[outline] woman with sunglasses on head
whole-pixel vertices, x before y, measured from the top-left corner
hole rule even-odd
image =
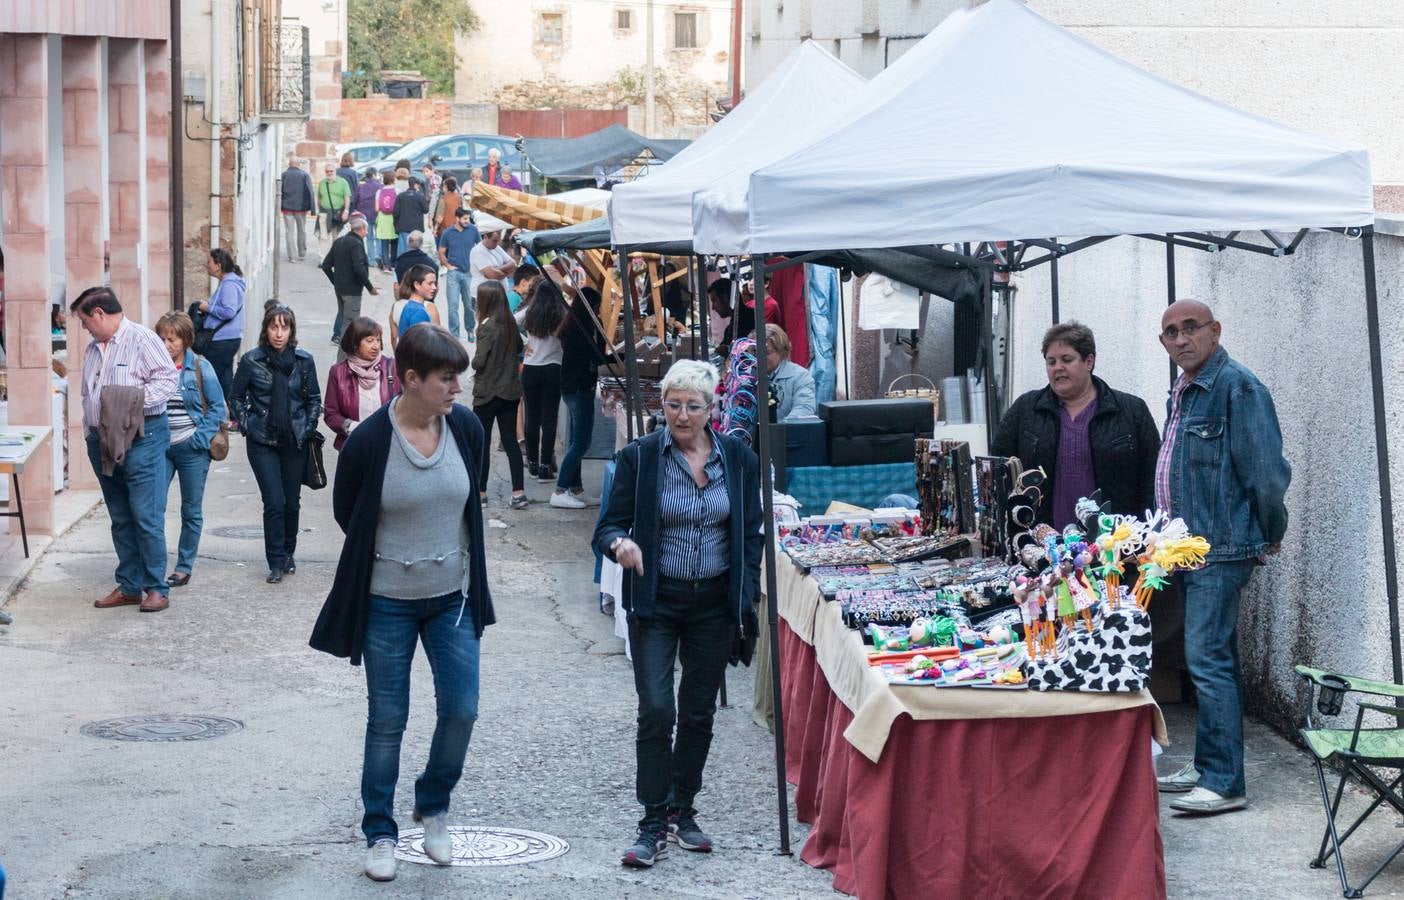
[[[724,671],[737,640],[755,636],[762,542],[759,465],[756,455],[740,439],[715,433],[710,427],[711,407],[719,377],[713,364],[681,359],[670,368],[661,384],[666,425],[616,453],[616,470],[607,507],[594,532],[594,546],[625,569],[622,603],[627,610],[638,706],[636,795],[644,810],[635,843],[622,853],[622,865],[648,868],[665,855],[669,839],[688,851],[711,852],[712,842],[696,823],[694,804],[711,742],[715,703]],[[675,701],[673,675],[675,659],[681,662],[681,676]]]
[[[1072,321],[1053,326],[1045,334],[1041,345],[1049,386],[1023,394],[1002,418],[990,448],[993,455],[1018,457],[1026,470],[1042,469],[1042,478],[1027,472],[1017,487],[1030,510],[1021,516],[1062,529],[1076,521],[1074,507],[1078,500],[1098,490],[1109,512],[1138,515],[1154,506],[1155,465],[1160,443],[1159,432],[1143,399],[1111,388],[1094,374],[1097,350],[1091,329]]]
[[[229,401],[246,441],[246,452],[262,497],[265,552],[269,568],[267,583],[276,584],[296,570],[294,555],[299,527],[300,495],[306,458],[306,443],[322,414],[322,398],[314,361],[310,354],[297,346],[295,314],[287,306],[271,305],[264,316],[257,346],[241,357]]]

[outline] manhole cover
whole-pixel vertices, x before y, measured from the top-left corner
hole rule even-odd
[[[263,527],[255,525],[246,526],[224,526],[207,529],[210,534],[221,537],[246,540],[261,540],[263,536]]]
[[[468,826],[450,826],[449,830],[453,840],[453,866],[503,866],[530,863],[551,859],[567,853],[570,846],[564,840],[550,835],[520,829]],[[396,858],[413,863],[436,865],[423,851],[423,828],[401,832],[396,849]]]
[[[208,740],[221,737],[242,730],[244,724],[237,720],[217,716],[195,714],[191,715],[150,715],[125,717],[87,723],[80,729],[80,733],[92,737],[123,741],[154,742],[178,742]]]

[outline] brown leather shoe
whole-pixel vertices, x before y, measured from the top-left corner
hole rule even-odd
[[[166,609],[169,605],[169,600],[167,596],[163,595],[156,591],[147,591],[145,599],[141,601],[139,608],[141,612],[158,612]]]
[[[140,603],[142,598],[138,595],[127,595],[121,592],[120,587],[114,589],[110,594],[94,602],[95,608],[103,609],[136,604]]]

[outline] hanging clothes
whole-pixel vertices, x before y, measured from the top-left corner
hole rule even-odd
[[[768,292],[779,304],[779,324],[789,338],[792,347],[790,360],[801,366],[809,366],[811,358],[808,315],[805,302],[804,283],[804,266],[794,266],[771,273]],[[771,263],[784,262],[783,256],[770,259]]]
[[[838,273],[835,268],[805,264],[810,347],[809,370],[815,382],[817,401],[821,403],[835,400],[837,373],[835,359],[840,290]]]

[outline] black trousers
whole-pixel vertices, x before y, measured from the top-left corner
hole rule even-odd
[[[216,340],[210,342],[205,355],[216,372],[222,393],[228,403],[231,394],[234,360],[241,343],[239,338]]]
[[[494,398],[482,405],[474,407],[474,412],[478,417],[484,429],[484,450],[480,466],[480,489],[485,491],[490,472],[493,422],[497,423],[508,460],[513,491],[524,491],[524,472],[521,452],[516,440],[516,424],[518,401]]]
[[[554,452],[557,435],[558,416],[561,397],[560,364],[523,366],[522,380],[525,402],[525,420],[526,460],[532,464],[541,463],[555,467]]]
[[[670,808],[691,809],[702,784],[702,774],[709,753],[718,693],[738,628],[728,601],[728,577],[724,575],[701,582],[677,581],[660,576],[653,616],[639,621],[631,616],[629,628],[638,706],[636,794],[645,811],[639,827],[663,823]],[[675,701],[673,672],[675,660],[681,660],[681,673]]]
[[[301,483],[305,459],[305,450],[290,442],[273,445],[263,444],[251,439],[246,442],[248,459],[262,497],[265,552],[270,570],[281,571],[288,558],[294,555],[299,531]]]

